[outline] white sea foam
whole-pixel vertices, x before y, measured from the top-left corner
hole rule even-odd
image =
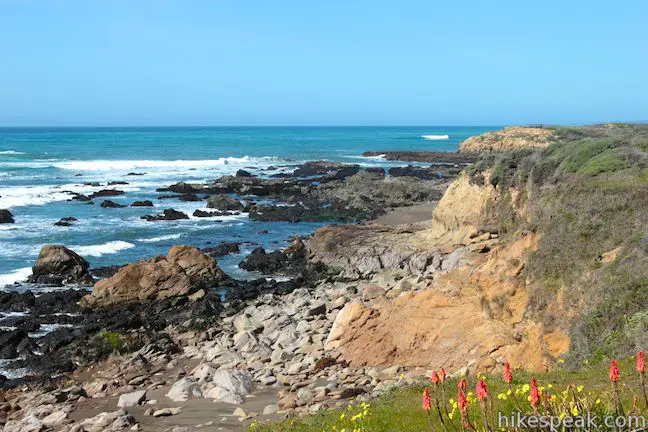
[[[92,186],[80,184],[64,184],[62,185],[19,186],[3,187],[0,199],[0,208],[9,209],[16,207],[45,205],[51,202],[69,200],[72,196],[69,192],[85,194],[100,190],[106,188],[111,188],[114,186]],[[138,185],[117,185],[118,189],[129,192],[141,190]]]
[[[3,150],[5,151],[0,151],[0,155],[21,155],[25,154],[24,152],[20,152],[12,150]]]
[[[130,249],[135,247],[134,244],[123,241],[111,241],[106,243],[97,245],[77,246],[73,246],[70,248],[81,256],[85,256],[100,257],[104,255],[116,253],[120,251]]]
[[[5,285],[9,285],[15,282],[23,282],[26,278],[32,274],[32,268],[30,267],[23,268],[17,269],[9,273],[4,274],[0,274],[0,288],[4,287]]]
[[[366,159],[379,160],[385,160],[385,158],[386,154],[378,154],[380,155],[368,156],[364,156],[362,157]]]
[[[148,238],[144,238],[136,239],[136,241],[140,242],[149,243],[153,243],[162,241],[178,239],[184,235],[180,233],[177,234],[173,234],[156,237]]]
[[[58,162],[51,164],[57,168],[66,170],[85,171],[131,170],[137,169],[156,168],[178,168],[183,169],[220,167],[225,165],[250,163],[256,161],[272,161],[277,159],[273,157],[268,157],[254,158],[247,156],[241,157],[226,157],[210,160],[101,160],[79,161]]]
[[[44,336],[60,328],[71,328],[74,326],[70,324],[41,324],[38,330],[34,332],[28,332],[28,336],[31,338],[39,338]]]
[[[423,135],[420,137],[426,140],[447,140],[449,139],[449,135]]]

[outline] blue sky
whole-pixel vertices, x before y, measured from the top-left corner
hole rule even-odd
[[[315,1],[177,0],[0,0],[0,126],[75,125],[464,125],[531,123],[577,123],[648,120],[648,1],[527,1],[339,0]]]

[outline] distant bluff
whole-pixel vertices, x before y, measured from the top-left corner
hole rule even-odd
[[[479,153],[491,151],[497,151],[512,150],[524,148],[545,148],[558,140],[555,130],[551,129],[536,127],[509,127],[499,131],[490,132],[468,138],[459,145],[459,153]]]

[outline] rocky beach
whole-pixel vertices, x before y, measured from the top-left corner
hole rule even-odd
[[[365,269],[350,278],[337,263],[312,259],[326,247],[326,231],[312,236],[295,236],[284,250],[268,251],[247,241],[251,251],[238,266],[264,278],[237,280],[221,270],[214,259],[240,253],[241,243],[230,242],[208,247],[172,246],[166,255],[134,263],[93,268],[84,257],[64,245],[43,246],[23,289],[0,290],[1,357],[8,376],[0,376],[0,418],[6,431],[50,430],[89,431],[129,429],[158,430],[202,426],[207,430],[239,430],[254,419],[279,418],[292,413],[311,413],[401,382],[401,368],[356,367],[343,360],[335,349],[346,321],[354,320],[360,306],[415,290],[427,279],[424,261],[412,281],[385,267]],[[158,199],[200,203],[206,210],[195,210],[191,216],[204,219],[241,215],[257,221],[298,223],[306,221],[351,223],[361,229],[418,231],[455,176],[475,158],[456,155],[450,162],[383,168],[319,161],[308,161],[281,173],[258,176],[244,170],[203,183],[176,183],[157,187]],[[138,200],[128,203],[127,181],[112,180],[91,185],[97,190],[88,195],[70,191],[70,200],[111,209],[154,206],[152,201]],[[170,207],[141,217],[146,223],[163,224],[191,217],[185,212]],[[60,227],[72,226],[80,220],[72,215],[56,222]],[[4,223],[15,223],[13,213],[3,210]],[[370,221],[380,217],[392,218],[388,225]],[[401,225],[401,218],[416,222]]]
[[[205,203],[206,209],[192,216],[204,218],[235,214],[270,223],[326,222],[311,235],[292,235],[287,247],[271,250],[252,244],[238,266],[263,277],[238,279],[223,271],[216,260],[239,253],[243,245],[229,242],[205,247],[175,244],[163,255],[103,268],[93,268],[80,253],[62,245],[43,246],[28,280],[35,286],[49,287],[49,291],[7,290],[0,292],[0,353],[9,376],[0,376],[0,423],[5,431],[142,431],[245,430],[251,423],[303,416],[346,405],[349,400],[369,400],[393,389],[421,382],[433,368],[444,367],[454,378],[477,372],[500,372],[506,362],[529,371],[549,371],[574,345],[573,321],[578,305],[560,296],[541,298],[539,288],[546,282],[535,274],[536,257],[546,251],[550,232],[534,214],[534,180],[549,188],[547,166],[537,162],[561,145],[615,136],[624,144],[645,136],[645,128],[604,125],[578,129],[511,128],[469,139],[455,152],[435,160],[436,153],[413,152],[391,156],[385,151],[367,155],[425,162],[386,170],[352,164],[308,161],[285,173],[261,177],[244,170],[208,181],[159,185],[157,194]],[[190,216],[170,207],[162,212],[146,214],[143,221],[155,225]],[[619,246],[605,242],[596,269],[606,271],[620,254]],[[77,200],[97,200],[129,194],[106,184],[102,190]],[[516,174],[534,164],[539,168],[520,181]],[[517,151],[516,156],[496,156],[504,149]]]

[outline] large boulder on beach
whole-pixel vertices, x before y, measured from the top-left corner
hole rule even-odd
[[[61,245],[47,245],[42,247],[38,257],[36,263],[32,268],[32,275],[28,277],[28,282],[33,283],[56,285],[73,284],[91,284],[94,282],[92,277],[88,270],[89,264],[86,260],[71,250]]]
[[[148,261],[123,267],[112,277],[97,282],[91,293],[82,298],[80,304],[84,307],[102,307],[120,304],[147,302],[172,297],[189,295],[201,289],[209,288],[217,285],[228,278],[211,257],[200,252],[197,248],[189,246],[173,246],[166,256],[157,257]]]
[[[9,210],[4,209],[0,209],[0,224],[14,223],[15,222],[12,214]]]

